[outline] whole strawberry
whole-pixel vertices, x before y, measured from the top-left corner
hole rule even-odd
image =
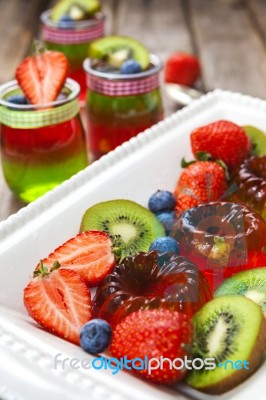
[[[226,173],[223,167],[218,163],[210,161],[197,161],[185,168],[178,181],[174,194],[176,198],[176,211],[184,211],[192,207],[194,207],[200,204],[218,200],[224,194],[227,189]]]
[[[143,360],[147,357],[151,365],[155,369],[134,369],[135,361],[132,370],[143,377],[157,383],[165,383],[170,384],[180,381],[184,376],[186,371],[183,367],[179,369],[170,367],[169,361],[165,362],[160,368],[159,364],[161,357],[170,359],[172,361],[177,358],[185,359],[183,358],[189,354],[186,349],[186,345],[190,345],[192,340],[192,324],[184,314],[173,311],[161,309],[162,310],[148,310],[135,312],[129,315],[118,324],[114,331],[110,349],[113,356],[117,358],[126,357],[129,361],[139,357]],[[137,367],[141,367],[140,363]]]
[[[198,157],[198,153],[205,152],[209,153],[214,160],[222,160],[227,166],[230,172],[231,171],[240,166],[245,159],[248,158],[251,153],[252,147],[251,141],[243,129],[239,126],[229,121],[221,120],[195,129],[191,134],[191,144],[193,153],[196,159]]]
[[[194,55],[178,52],[170,56],[166,62],[164,71],[165,75],[165,81],[169,83],[174,83],[188,86],[192,86],[200,76],[200,65],[198,59]]]

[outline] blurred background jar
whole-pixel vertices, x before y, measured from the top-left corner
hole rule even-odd
[[[96,39],[103,37],[104,35],[105,15],[101,12],[97,12],[94,17],[86,20],[68,20],[67,18],[55,21],[51,18],[52,10],[48,10],[41,14],[42,30],[42,38],[47,49],[60,51],[65,54],[69,61],[70,67],[69,77],[77,81],[80,85],[81,89],[79,99],[82,105],[84,105],[86,92],[86,80],[83,68],[83,63],[88,55],[90,43]]]
[[[0,110],[1,158],[3,171],[6,182],[16,197],[27,203],[33,201],[58,185],[88,165],[85,135],[79,114],[80,107],[78,100],[80,89],[79,85],[71,79],[67,79],[60,96],[57,100],[49,104],[15,104],[7,100],[13,96],[23,94],[16,81],[11,81],[0,86]]]
[[[163,109],[160,89],[159,74],[162,68],[161,60],[155,55],[151,53],[150,58],[150,65],[148,69],[142,72],[133,74],[118,74],[101,71],[101,60],[86,59],[84,63],[84,68],[87,75],[87,93],[86,102],[88,142],[89,150],[94,160],[100,157],[163,119]]]

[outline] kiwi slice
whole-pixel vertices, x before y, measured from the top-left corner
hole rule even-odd
[[[224,296],[218,297],[208,303],[193,317],[194,333],[193,357],[203,360],[207,358],[214,358],[216,366],[214,369],[207,369],[204,365],[202,369],[195,369],[187,376],[186,381],[190,386],[207,393],[220,394],[232,389],[243,381],[255,371],[263,361],[263,353],[265,348],[266,338],[266,321],[260,308],[257,304],[243,296],[236,295],[234,296]]]
[[[149,53],[145,47],[138,41],[134,39],[129,37],[117,36],[110,36],[99,39],[95,41],[90,45],[89,52],[89,57],[105,61],[111,65],[120,68],[124,61],[128,59],[133,59],[138,62],[143,70],[147,69],[149,65],[150,61]]]
[[[131,256],[141,251],[148,251],[151,242],[157,238],[165,235],[164,228],[153,213],[135,202],[128,200],[113,200],[96,204],[86,211],[82,219],[80,231],[93,230],[105,231],[110,237],[114,246],[114,251],[121,260],[126,256]]]
[[[75,20],[75,19],[80,20],[88,19],[94,16],[96,12],[100,11],[101,7],[99,0],[60,0],[53,8],[51,14],[51,19],[55,21],[59,21],[64,15],[68,15]]]
[[[257,128],[252,126],[243,126],[243,128],[248,136],[249,136],[252,142],[253,146],[253,154],[258,156],[262,155],[266,155],[266,133],[265,133]]]
[[[227,295],[236,295],[234,294],[242,295],[257,303],[261,308],[266,317],[266,267],[249,270],[238,273],[227,279],[220,285],[216,291],[214,296],[217,297]]]

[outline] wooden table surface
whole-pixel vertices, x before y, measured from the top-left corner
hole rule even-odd
[[[202,81],[198,84],[201,89],[208,91],[218,88],[232,90],[266,99],[266,0],[111,0],[102,0],[103,7],[107,17],[107,34],[119,34],[132,36],[140,40],[153,52],[157,53],[164,61],[173,52],[179,50],[196,53],[200,58],[202,67]],[[16,67],[28,51],[34,37],[40,33],[39,16],[41,12],[49,7],[53,2],[45,0],[0,0],[0,56],[0,84],[13,78]],[[0,220],[4,219],[25,205],[15,199],[7,187],[0,171]],[[169,115],[176,110],[176,106],[164,96],[165,114]]]

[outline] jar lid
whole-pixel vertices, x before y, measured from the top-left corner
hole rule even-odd
[[[60,44],[76,44],[89,42],[96,39],[104,36],[104,23],[105,17],[103,13],[97,13],[94,19],[83,21],[78,21],[73,23],[73,25],[68,28],[61,28],[50,18],[51,10],[46,10],[41,16],[41,21],[43,22],[42,33],[42,37],[44,41],[57,43]]]
[[[64,89],[68,90],[69,94],[66,99],[58,100],[52,103],[40,105],[17,105],[9,102],[5,99],[12,95],[21,94],[21,90],[15,80],[1,86],[0,89],[0,123],[13,128],[24,129],[31,129],[60,124],[73,118],[78,114],[80,109],[78,100],[79,86],[76,82],[71,79],[67,79]]]
[[[162,68],[162,63],[158,56],[150,53],[150,68],[142,72],[134,74],[121,74],[98,71],[95,67],[95,63],[98,61],[87,58],[83,63],[83,67],[86,72],[87,83],[88,89],[108,96],[126,96],[144,94],[152,91],[159,87],[160,83],[159,78],[159,73]]]

